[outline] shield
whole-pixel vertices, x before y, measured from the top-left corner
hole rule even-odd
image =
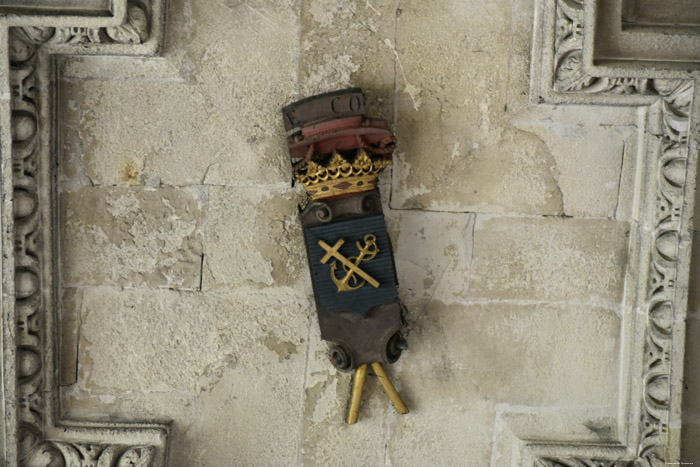
[[[397,283],[390,244],[383,215],[376,215],[305,228],[306,243],[317,305],[319,309],[335,313],[354,312],[364,315],[373,307],[393,302],[397,296]]]

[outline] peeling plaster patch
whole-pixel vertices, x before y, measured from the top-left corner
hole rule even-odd
[[[592,420],[584,424],[584,426],[597,435],[601,440],[608,441],[615,441],[615,434],[613,428],[609,424],[605,422],[595,421]]]
[[[131,214],[137,213],[140,209],[140,205],[139,201],[133,192],[129,192],[124,195],[121,195],[117,198],[107,199],[106,202],[108,206],[107,210],[113,218],[125,217]]]
[[[558,182],[559,174],[556,161],[546,144],[539,136],[525,131],[508,128],[514,132],[511,141],[516,145],[516,138],[522,138],[524,145],[526,141],[538,149],[535,155],[532,151],[528,151],[520,157],[517,157],[504,175],[502,186],[504,190],[511,189],[519,193],[529,203],[536,205],[552,205],[556,206],[551,213],[556,215],[565,214],[564,196]],[[530,183],[543,188],[538,190],[529,190]],[[523,177],[523,173],[529,175],[529,177]]]
[[[223,294],[206,294],[168,290],[131,289],[123,290],[105,287],[89,287],[85,289],[82,305],[82,329],[79,348],[80,374],[78,385],[86,390],[160,392],[181,391],[193,394],[213,391],[222,378],[233,371],[267,372],[285,366],[303,366],[304,351],[298,351],[305,344],[307,312],[311,304],[306,296],[289,288],[278,288],[262,291],[246,288]],[[275,327],[274,341],[267,330]],[[276,355],[269,352],[268,345],[274,347]],[[134,368],[148,368],[148,371],[134,371]]]
[[[421,105],[422,101],[419,96],[421,92],[420,88],[412,84],[407,82],[404,88],[404,92],[408,93],[412,101],[414,110],[418,111]]]
[[[299,40],[301,53],[298,61],[299,91],[300,97],[306,97],[316,93],[332,91],[342,87],[355,86],[363,88],[368,116],[393,121],[395,61],[394,51],[386,48],[384,40],[395,35],[394,4],[390,2],[377,2],[373,4],[362,1],[303,0],[301,4],[301,34]]]
[[[213,386],[222,378],[225,371],[235,368],[238,361],[236,356],[232,354],[223,355],[215,361],[207,365],[203,370],[196,383],[198,391],[210,391]]]
[[[635,108],[596,108],[595,117],[596,124],[589,124],[579,108],[565,106],[541,108],[537,106],[513,118],[513,125],[540,138],[548,149],[549,156],[546,162],[550,168],[565,205],[564,214],[571,216],[602,217],[615,218],[620,194],[633,191],[632,180],[623,177],[624,164],[633,162],[624,162],[626,147],[632,155],[637,149],[638,128],[636,122],[637,116]]]
[[[539,137],[517,129],[508,123],[504,110],[507,102],[508,82],[502,78],[508,74],[510,58],[507,52],[512,44],[509,27],[488,20],[510,14],[510,8],[503,2],[482,2],[464,10],[459,2],[447,2],[436,7],[425,2],[410,2],[401,6],[402,12],[394,41],[385,40],[386,46],[397,51],[396,66],[398,94],[396,132],[408,165],[396,164],[393,171],[392,207],[399,209],[434,209],[464,212],[482,211],[527,214],[561,215],[563,211],[563,197],[557,181],[551,152]],[[415,187],[427,187],[429,192],[418,195]],[[435,70],[450,70],[441,73]]]
[[[630,227],[628,223],[610,220],[588,220],[553,218],[506,218],[479,216],[475,228],[473,270],[470,285],[470,296],[476,298],[503,299],[531,299],[555,301],[577,300],[595,303],[618,303],[622,295],[627,259],[627,246]]]
[[[386,425],[383,421],[388,408],[386,401],[381,399],[385,396],[374,378],[369,374],[366,380],[363,396],[361,418],[367,424],[354,432],[352,437],[347,437],[348,427],[345,421],[348,399],[350,395],[350,377],[336,374],[323,381],[307,386],[304,413],[301,445],[302,449],[303,465],[334,465],[336,459],[353,459],[353,465],[383,465]]]
[[[61,210],[64,221],[61,230],[62,275],[65,285],[167,286],[173,288],[197,288],[199,283],[202,249],[202,212],[195,192],[184,189],[166,188],[156,191],[144,188],[86,188],[74,193],[61,194]]]
[[[250,184],[269,183],[273,180],[286,181],[289,177],[283,141],[279,136],[283,125],[278,115],[280,103],[289,101],[296,91],[294,81],[288,78],[296,73],[295,52],[299,29],[295,6],[290,2],[246,2],[233,11],[222,5],[218,8],[189,2],[175,6],[183,16],[192,8],[193,19],[178,17],[169,35],[168,58],[161,59],[171,65],[175,74],[185,73],[190,82],[117,80],[84,80],[59,83],[60,102],[75,101],[78,110],[59,110],[63,179],[73,182],[69,189],[75,190],[79,168],[99,186],[143,184],[157,174],[164,185],[185,186],[201,183],[207,167],[216,162],[221,163],[215,178],[209,177],[206,183],[233,184],[244,180]],[[228,122],[226,137],[221,137],[221,122]],[[260,15],[270,18],[271,24],[262,19]],[[246,53],[253,50],[261,50],[256,54]]]
[[[353,73],[359,69],[359,65],[355,64],[352,56],[348,55],[331,56],[329,53],[322,56],[322,63],[316,65],[304,82],[305,95],[309,95],[330,90],[336,88],[341,88],[350,86],[352,82],[351,78]]]
[[[437,101],[428,100],[423,104],[425,113],[433,115],[436,120],[429,120],[424,141],[406,151],[399,152],[393,171],[392,207],[396,209],[426,209],[459,212],[506,212],[560,215],[564,212],[563,195],[557,179],[556,161],[545,144],[537,135],[509,126],[495,132],[497,139],[484,145],[471,141],[471,136],[442,124],[442,111]],[[456,158],[463,140],[474,149]],[[436,154],[444,159],[441,163],[436,163]],[[400,124],[410,126],[412,122],[408,119]]]
[[[262,341],[265,346],[270,350],[276,353],[281,363],[284,360],[289,360],[291,356],[297,351],[297,346],[290,342],[281,340],[272,333],[268,331],[268,334],[264,337]]]
[[[452,160],[453,159],[456,157],[460,157],[461,155],[459,151],[459,148],[461,143],[460,141],[456,141],[453,146],[451,156]]]
[[[352,11],[356,11],[357,7],[356,1],[353,0],[340,2],[336,0],[323,0],[312,2],[309,10],[314,20],[322,27],[331,27],[336,20],[336,17],[348,19],[352,16]]]
[[[313,386],[306,388],[305,417],[315,423],[321,423],[332,416],[338,397],[337,387],[338,383],[337,379],[318,382]]]
[[[205,290],[217,290],[244,285],[262,287],[295,283],[305,266],[302,234],[297,213],[298,193],[290,190],[279,192],[258,188],[237,188],[209,187],[209,207],[206,224],[205,274],[203,284]]]
[[[466,294],[465,281],[470,274],[469,265],[469,254],[467,240],[471,232],[470,217],[460,214],[436,212],[401,211],[391,215],[395,218],[389,225],[396,255],[398,280],[400,284],[399,293],[403,304],[410,308],[422,308],[426,299],[434,299],[446,302],[461,302],[468,298]]]

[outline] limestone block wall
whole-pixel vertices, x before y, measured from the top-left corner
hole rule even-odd
[[[631,307],[639,266],[640,199],[649,107],[537,104],[529,97],[535,2],[524,0],[461,1],[379,0],[170,0],[160,57],[74,56],[56,57],[56,290],[60,316],[58,360],[61,410],[66,417],[89,421],[170,420],[170,466],[481,466],[520,465],[510,438],[524,432],[534,440],[603,445],[617,442],[627,420],[619,414],[629,391],[625,345],[637,337],[623,322],[639,312]],[[396,258],[400,297],[406,308],[408,350],[389,372],[412,413],[398,416],[375,379],[369,376],[358,425],[344,424],[352,379],[327,362],[327,345],[320,339],[297,209],[305,194],[291,185],[280,107],[305,96],[351,86],[364,88],[369,114],[390,121],[399,140],[393,166],[382,175],[380,186]],[[691,286],[683,461],[700,462],[696,354],[698,296]]]

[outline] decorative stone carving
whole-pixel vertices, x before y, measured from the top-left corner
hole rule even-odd
[[[136,0],[130,0],[127,7],[127,15],[125,23],[119,26],[102,28],[75,27],[61,28],[57,29],[52,41],[56,43],[69,43],[74,44],[97,43],[107,44],[111,43],[128,44],[141,44],[149,38],[149,20],[148,9],[146,5]]]
[[[629,364],[631,383],[626,395],[630,398],[619,406],[620,440],[618,445],[582,447],[568,443],[531,443],[523,451],[523,464],[551,467],[593,467],[660,466],[680,459],[680,389],[682,385],[684,333],[688,281],[690,232],[695,185],[696,155],[689,147],[698,145],[697,124],[690,121],[699,117],[693,103],[697,74],[671,70],[661,74],[662,64],[654,64],[653,72],[640,66],[630,72],[634,77],[615,76],[616,67],[600,65],[594,61],[593,43],[587,36],[594,33],[593,19],[599,12],[597,3],[580,0],[545,0],[538,4],[533,55],[532,97],[539,102],[622,105],[653,105],[649,113],[646,176],[638,179],[647,186],[639,187],[640,210],[637,214],[641,238],[638,277],[638,292],[635,302],[627,304],[640,311],[629,315],[642,314],[641,321],[630,327],[635,333],[624,352],[633,362]],[[643,345],[635,344],[635,338],[639,338]],[[639,77],[646,72],[649,77]]]
[[[558,104],[591,104],[648,106],[645,166],[637,176],[639,187],[633,246],[637,258],[631,281],[640,292],[626,297],[622,356],[624,361],[615,442],[577,443],[541,437],[499,421],[495,437],[512,434],[523,465],[584,467],[659,466],[679,460],[680,399],[691,222],[698,150],[698,102],[693,100],[698,77],[697,64],[681,63],[685,70],[656,62],[634,67],[595,63],[591,35],[598,2],[578,0],[538,0],[531,82],[534,101]],[[4,419],[3,433],[6,465],[162,465],[166,463],[168,427],[157,424],[90,424],[61,419],[55,390],[54,347],[55,324],[52,236],[51,141],[51,54],[155,54],[162,33],[164,8],[162,0],[136,1],[114,0],[115,15],[110,20],[58,15],[40,17],[4,15],[1,22],[14,27],[2,41],[12,65],[4,75],[11,79],[0,100],[0,150],[11,157],[3,157],[3,208],[2,212],[3,276],[2,320]]]
[[[134,425],[110,423],[96,425],[61,419],[54,365],[55,323],[52,222],[53,214],[50,131],[52,110],[49,63],[53,51],[64,53],[153,53],[157,48],[162,30],[163,3],[157,0],[150,3],[128,1],[124,23],[108,27],[85,26],[56,28],[30,26],[9,28],[6,51],[10,66],[10,124],[3,123],[2,137],[11,136],[11,173],[4,169],[3,188],[3,258],[3,336],[5,416],[5,465],[59,466],[137,466],[166,465],[168,426],[154,423]],[[39,17],[36,23],[51,21]]]

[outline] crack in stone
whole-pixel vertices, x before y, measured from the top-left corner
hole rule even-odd
[[[616,200],[616,204],[613,213],[614,218],[618,218],[618,212],[620,204],[620,199],[622,188],[623,170],[625,157],[626,147],[626,141],[623,141],[619,171],[618,187]]]

